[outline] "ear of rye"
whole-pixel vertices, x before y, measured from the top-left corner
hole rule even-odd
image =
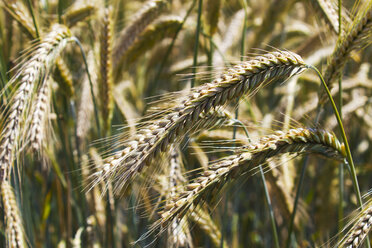
[[[185,134],[191,133],[195,130],[195,126],[200,120],[202,114],[220,106],[224,106],[233,100],[245,95],[256,91],[261,87],[277,79],[285,79],[301,72],[305,69],[305,63],[297,54],[289,52],[282,51],[280,52],[274,52],[259,56],[230,68],[218,78],[211,82],[195,88],[189,93],[179,105],[171,109],[168,114],[146,126],[140,129],[136,135],[126,143],[126,148],[107,158],[103,170],[97,172],[94,177],[101,179],[107,179],[114,182],[115,189],[121,189],[130,180],[140,172],[146,164],[150,164],[153,158],[167,148],[170,143],[178,142],[184,138]]]
[[[345,30],[345,34],[340,36],[334,51],[330,58],[324,74],[324,79],[327,85],[331,88],[333,82],[340,74],[344,68],[352,52],[362,49],[370,43],[371,32],[372,28],[372,2],[368,1],[366,4],[361,7],[355,21],[350,23]],[[324,92],[321,98],[321,102],[325,102],[327,98]]]
[[[1,190],[2,202],[6,226],[5,227],[5,233],[7,241],[7,247],[13,247],[20,248],[27,247],[25,241],[22,220],[19,209],[17,204],[15,195],[12,188],[10,184],[7,180],[1,181]]]
[[[127,52],[128,48],[132,45],[138,36],[140,34],[144,31],[147,26],[151,23],[160,15],[161,11],[166,4],[165,0],[152,0],[147,2],[147,4],[142,8],[139,11],[133,19],[134,19],[120,34],[114,46],[113,51],[114,56],[113,61],[114,68],[117,68],[121,63],[122,58],[123,60],[123,55]]]
[[[372,201],[370,201],[368,206],[362,210],[362,211],[357,217],[357,218],[356,222],[342,240],[340,244],[336,245],[339,247],[355,248],[360,247],[363,243],[366,237],[367,238],[372,226]]]
[[[6,116],[6,120],[1,132],[0,141],[0,181],[9,176],[11,168],[15,159],[15,154],[22,138],[23,131],[28,129],[21,125],[25,114],[29,108],[33,93],[33,92],[39,81],[48,76],[50,70],[59,54],[63,50],[72,35],[66,27],[59,25],[54,25],[51,32],[42,39],[41,43],[37,45],[31,56],[23,65],[11,81],[9,83],[14,83],[19,80],[19,85],[9,105],[8,115]]]
[[[198,177],[189,184],[185,186],[185,190],[176,196],[171,203],[168,203],[162,212],[162,217],[156,225],[168,225],[175,217],[179,218],[186,214],[191,206],[196,206],[200,200],[207,200],[203,197],[210,195],[212,190],[219,189],[226,183],[228,179],[231,179],[230,183],[237,180],[241,177],[245,176],[247,172],[251,171],[253,167],[261,165],[270,158],[287,153],[300,153],[309,152],[321,154],[328,157],[341,160],[345,158],[345,148],[333,134],[321,130],[305,129],[300,128],[298,129],[292,129],[287,132],[278,131],[275,135],[267,136],[263,137],[259,142],[251,144],[242,149],[237,155],[233,155],[210,165],[208,170],[205,171]]]

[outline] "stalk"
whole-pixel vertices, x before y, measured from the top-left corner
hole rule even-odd
[[[345,149],[347,157],[347,162],[350,166],[350,170],[354,187],[355,192],[357,196],[358,205],[363,209],[363,205],[360,191],[355,168],[353,160],[348,142],[344,129],[341,118],[336,105],[330,92],[321,74],[317,68],[311,65],[307,65],[308,68],[314,70],[318,76],[321,81],[321,82],[324,87],[332,106],[335,116],[337,120],[338,124],[344,144],[345,144]]]
[[[271,225],[273,232],[274,239],[274,243],[276,248],[280,248],[278,236],[276,226],[274,213],[269,193],[267,187],[263,170],[261,165],[259,166],[261,178],[263,183],[265,195],[266,200],[269,208]]]
[[[275,215],[273,209],[273,208],[267,186],[262,165],[259,165],[260,174],[263,184],[265,194],[265,198],[268,205],[269,211],[270,221],[273,234],[274,244],[275,244],[275,248],[280,248],[280,242],[279,244],[278,234],[276,226]],[[235,121],[243,128],[249,142],[251,142],[251,141],[247,128],[238,120]]]
[[[286,248],[289,248],[291,243],[292,236],[294,225],[295,215],[296,215],[299,198],[301,192],[307,166],[309,156],[304,157],[304,161],[301,169],[301,173],[297,189],[296,193],[295,200],[292,213],[291,215],[290,224],[288,231],[288,236],[286,244]]]
[[[288,232],[288,236],[286,246],[287,248],[289,247],[292,236],[294,225],[295,216],[297,211],[298,202],[302,188],[303,181],[305,174],[306,169],[308,165],[309,159],[309,155],[306,155],[303,161],[303,164],[301,168],[301,173],[299,182],[296,193],[295,200],[291,216],[289,228]],[[316,115],[315,123],[319,123],[318,122],[320,115],[320,108],[318,105],[317,117]]]
[[[246,27],[247,11],[246,11],[245,12],[244,22],[243,26],[241,42],[241,60],[242,62],[244,57],[245,51],[245,45]],[[239,97],[236,101],[235,117],[233,117],[237,120],[238,120],[239,110],[239,99],[240,99]],[[236,139],[236,135],[237,127],[235,124],[233,127],[233,135],[232,139],[234,140]],[[223,233],[222,231],[221,239],[222,237],[221,244],[222,245],[223,243],[224,231]],[[243,0],[242,3],[244,7],[245,11],[246,9],[246,5],[245,1]],[[244,129],[249,140],[249,135],[245,127]],[[226,197],[225,206],[226,207],[228,202],[227,198]],[[224,220],[227,221],[228,216],[226,214]],[[237,204],[237,201],[234,203]],[[264,183],[265,185],[265,180]],[[270,200],[269,198],[269,200],[268,203]]]
[[[62,0],[58,0],[58,22],[61,23],[62,23],[62,14],[63,2]]]
[[[27,0],[27,2],[32,18],[35,29],[37,39],[38,38],[40,37],[38,29],[38,27],[35,16],[33,10],[32,3],[31,5],[31,0]]]
[[[344,225],[343,220],[344,213],[343,209],[344,195],[344,169],[343,164],[340,164],[339,167],[339,206],[338,211],[339,227],[339,231],[341,231],[342,230]],[[339,27],[338,31],[339,39],[341,39],[342,31],[342,0],[338,0],[338,17]],[[343,104],[342,97],[342,74],[340,74],[339,79],[339,106],[339,110],[341,118],[342,118],[342,108]]]
[[[194,50],[193,65],[192,74],[194,75],[191,82],[191,87],[192,89],[195,85],[195,79],[197,62],[198,52],[199,42],[199,38],[201,27],[201,22],[202,4],[203,0],[199,0],[198,9],[197,24],[195,38]]]

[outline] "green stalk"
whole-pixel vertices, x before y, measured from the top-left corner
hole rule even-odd
[[[361,196],[355,168],[350,149],[346,135],[344,129],[341,118],[336,105],[330,92],[321,74],[317,68],[311,65],[307,65],[307,68],[314,70],[317,74],[323,85],[325,89],[329,99],[331,102],[333,110],[337,120],[344,144],[347,157],[347,161],[350,166],[350,169],[355,192],[357,196],[358,205],[363,209],[363,205]]]
[[[243,128],[244,132],[247,137],[248,142],[251,143],[251,141],[248,131],[246,127],[240,120],[236,119],[234,119],[234,123],[235,121],[234,125],[236,125],[236,124]]]
[[[5,73],[3,73],[4,69],[3,71],[2,61],[3,62],[0,58],[0,87],[3,89],[4,88],[6,84],[5,79]]]
[[[274,240],[275,248],[280,248],[277,229],[276,225],[275,216],[273,209],[273,208],[268,190],[264,174],[264,172],[261,165],[259,166],[260,172],[260,173],[264,188],[266,202],[267,202],[269,210],[269,213],[272,231]],[[235,121],[236,123],[237,124],[242,127],[247,137],[249,143],[251,140],[247,129],[243,124],[241,121],[236,119]]]
[[[246,30],[246,26],[247,12],[245,11],[244,23],[243,26],[241,42],[241,61],[243,61],[245,52],[245,42]],[[238,119],[239,105],[239,99],[237,99],[237,105],[235,111],[235,119]],[[233,133],[233,140],[235,140],[236,136],[236,126],[234,126]],[[245,10],[246,8],[246,4],[243,4],[244,8]],[[245,1],[242,2],[245,3]]]
[[[31,5],[31,0],[27,0],[28,7],[30,11],[32,18],[35,29],[37,39],[38,38],[40,37],[38,29],[38,27],[35,16],[33,10],[32,3]]]
[[[214,45],[213,43],[212,36],[209,36],[209,44],[208,61],[208,71],[209,71],[211,76],[212,76],[212,72],[213,58]]]
[[[202,4],[203,0],[199,0],[198,9],[197,24],[195,38],[194,50],[193,65],[192,71],[193,77],[191,83],[191,87],[192,89],[195,85],[196,70],[198,54],[199,40],[200,31],[201,27],[201,22]]]
[[[7,69],[5,59],[6,59],[4,54],[5,46],[4,44],[5,42],[4,37],[2,32],[0,30],[0,39],[3,40],[4,40],[4,43],[1,44],[0,49],[1,53],[0,58],[0,87],[3,89],[6,84],[6,73]]]
[[[201,34],[209,40],[212,51],[216,50],[216,51],[222,58],[224,62],[224,65],[227,66],[231,66],[231,63],[228,61],[227,60],[225,56],[222,51],[221,51],[217,45],[213,40],[213,38],[209,35],[202,31],[201,30]],[[209,66],[209,62],[208,60],[208,64]],[[211,67],[210,69],[212,69]],[[209,57],[208,58],[209,60]]]
[[[298,184],[296,193],[295,200],[291,216],[290,223],[288,231],[288,236],[286,246],[288,248],[290,244],[290,242],[293,236],[292,237],[292,233],[294,228],[294,222],[297,210],[298,203],[301,192],[305,174],[307,166],[308,166],[309,159],[309,155],[306,155],[303,161],[303,163],[301,169],[300,179]],[[315,120],[315,123],[318,123],[320,115],[320,106],[318,106],[317,113]]]
[[[344,225],[344,217],[343,219],[344,213],[343,209],[344,199],[344,166],[343,164],[339,164],[339,202],[338,217],[338,221],[339,225],[338,229],[340,233],[343,229]]]
[[[339,231],[340,233],[343,229],[344,223],[343,218],[344,220],[344,213],[343,209],[344,197],[344,169],[343,164],[339,164],[339,200],[338,215]],[[342,0],[338,0],[338,8],[339,28],[338,30],[339,34],[339,39],[341,39],[342,33]],[[340,74],[339,79],[339,96],[338,94],[339,100],[339,110],[341,118],[342,118],[342,108],[343,104],[342,97],[342,74]]]
[[[342,0],[338,0],[338,7],[339,29],[338,28],[339,35],[338,33],[339,39],[341,39],[342,33],[342,14]],[[342,74],[340,74],[339,79],[339,92],[338,96],[339,104],[339,111],[341,118],[342,116]]]
[[[247,14],[247,5],[245,1],[243,0],[242,3],[243,6],[245,11],[244,21],[242,33],[241,44],[241,61],[245,60],[244,59],[245,49],[245,40],[246,32]],[[239,105],[239,99],[237,99],[237,106],[235,112],[235,119],[238,119]],[[235,140],[236,136],[236,126],[234,126],[233,133],[233,140]]]
[[[114,212],[112,208],[111,210],[111,205],[110,196],[111,192],[109,190],[106,195],[106,203],[107,201],[106,210],[106,215],[108,216],[108,220],[105,227],[106,229],[106,247],[111,247],[115,248],[116,246],[114,228]]]
[[[304,159],[303,165],[302,165],[300,177],[299,182],[297,188],[294,204],[291,216],[290,223],[288,231],[288,236],[286,244],[286,248],[289,248],[291,243],[292,235],[294,227],[294,223],[295,217],[297,210],[298,203],[300,196],[304,179],[309,157],[307,155]]]
[[[58,0],[58,22],[61,23],[62,23],[62,14],[63,2],[62,0]]]
[[[276,226],[275,218],[273,208],[271,202],[269,193],[267,187],[263,170],[261,164],[259,167],[262,181],[263,183],[264,188],[265,196],[269,209],[270,215],[271,225],[273,232],[275,246],[276,248],[280,248],[278,236]]]
[[[247,11],[246,11],[245,12],[244,24],[243,26],[241,44],[241,60],[243,60],[243,58],[245,51],[245,41],[246,27]],[[238,120],[239,106],[239,99],[237,99],[235,113],[235,119]],[[236,136],[237,127],[238,126],[234,125],[233,130],[233,135],[232,139],[235,140]],[[221,237],[221,245],[223,244],[224,234],[225,233],[223,230]],[[245,2],[244,0],[242,1],[243,3],[244,9],[246,10],[246,6]],[[222,219],[226,221],[227,221],[228,216],[227,215],[223,215],[226,216]],[[249,136],[247,130],[245,129],[248,139],[249,139]],[[227,205],[227,199],[226,197],[225,208]],[[225,223],[224,221],[223,224]],[[235,204],[237,204],[236,202]]]
[[[245,41],[247,25],[248,12],[247,8],[248,8],[246,1],[242,0],[242,4],[245,12],[244,19],[242,34],[241,47],[240,45],[241,51],[241,61],[245,60],[244,59],[245,51]]]

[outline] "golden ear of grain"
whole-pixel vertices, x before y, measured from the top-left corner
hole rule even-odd
[[[33,151],[37,153],[42,153],[43,144],[46,140],[45,141],[48,126],[47,120],[49,111],[50,99],[49,81],[44,80],[37,93],[36,100],[33,105],[31,119],[31,125],[29,131],[28,129],[28,134]]]
[[[63,59],[59,57],[56,61],[56,67],[54,71],[53,77],[54,79],[62,90],[67,96],[72,97],[75,93],[72,76],[70,71]]]
[[[8,112],[5,123],[2,129],[0,139],[0,181],[4,180],[4,178],[8,177],[15,158],[15,154],[17,150],[25,130],[28,128],[21,125],[24,115],[28,112],[34,89],[40,80],[46,79],[47,76],[56,59],[67,43],[70,39],[71,35],[68,29],[64,26],[58,25],[54,25],[51,32],[45,36],[32,53],[30,57],[20,68],[14,77],[10,82],[12,84],[19,80],[19,85],[9,105]]]
[[[130,47],[128,47],[120,62],[115,65],[116,72],[115,73],[116,80],[122,71],[124,65],[126,68],[135,62],[140,56],[142,56],[149,50],[166,38],[172,38],[175,34],[179,28],[182,23],[182,18],[175,16],[169,16],[158,19],[153,25],[149,25],[133,42]]]
[[[200,201],[207,201],[202,197],[210,195],[211,191],[219,190],[226,183],[228,179],[232,182],[243,176],[254,167],[260,165],[269,159],[280,154],[291,153],[302,153],[307,152],[321,154],[333,158],[341,160],[345,158],[345,154],[343,146],[333,134],[320,130],[297,128],[299,129],[292,129],[287,132],[278,131],[275,135],[265,136],[257,143],[250,144],[240,150],[237,155],[233,155],[219,161],[210,165],[208,170],[205,171],[198,177],[186,186],[184,192],[179,192],[175,198],[168,205],[169,207],[162,212],[162,217],[154,226],[158,225],[165,226],[172,222],[175,217],[180,218],[188,212],[190,206],[195,206]]]
[[[182,160],[179,148],[175,145],[172,145],[170,149],[171,149],[170,165],[169,172],[169,176],[168,193],[165,199],[171,199],[176,196],[178,190],[184,183],[186,181],[182,174],[181,168],[182,164]],[[168,232],[167,247],[192,247],[192,242],[191,238],[190,231],[187,219],[183,218],[175,218],[168,228]]]
[[[335,34],[338,34],[339,30],[339,28],[338,7],[336,2],[332,0],[312,0],[311,3],[314,8],[319,14],[325,22],[331,29]],[[351,20],[347,12],[343,7],[342,12],[342,23],[348,24],[352,21]]]
[[[94,5],[89,3],[84,3],[78,2],[68,10],[62,17],[63,20],[67,27],[71,28],[80,22],[85,20],[89,17],[93,15],[95,13],[96,9]]]
[[[5,10],[16,20],[23,30],[25,30],[28,35],[30,39],[32,39],[36,38],[36,33],[35,28],[33,24],[32,19],[26,7],[19,1],[5,0],[3,2],[5,6]]]
[[[228,247],[228,246],[225,239],[223,242],[223,246],[221,246],[221,240],[222,242],[220,228],[213,220],[210,214],[205,210],[200,207],[196,207],[193,211],[189,211],[189,215],[191,220],[197,224],[200,229],[204,231],[206,235],[208,235],[215,247]]]
[[[166,1],[162,0],[151,0],[146,3],[139,11],[133,19],[134,19],[120,34],[114,45],[113,52],[114,56],[113,60],[114,68],[117,68],[124,55],[130,46],[131,46],[138,36],[151,22],[157,18],[166,4]]]
[[[25,241],[22,220],[13,190],[10,184],[6,179],[1,182],[1,192],[3,207],[4,215],[6,224],[5,231],[7,243],[7,247],[22,248],[27,247]]]
[[[102,119],[104,123],[104,130],[110,130],[109,126],[111,122],[113,107],[113,96],[112,89],[113,85],[112,70],[112,55],[113,23],[113,19],[112,14],[113,12],[111,7],[104,9],[104,14],[102,22],[102,26],[100,38],[100,70],[98,78],[99,82],[101,105]]]
[[[348,27],[345,30],[345,34],[341,36],[338,41],[334,51],[329,60],[324,75],[324,79],[329,88],[332,88],[332,82],[339,76],[343,69],[348,59],[352,52],[363,48],[370,43],[371,32],[372,28],[372,2],[368,1],[365,5],[362,6],[354,22],[350,23]],[[327,98],[324,92],[321,98],[321,103],[325,102]]]
[[[338,247],[353,248],[357,248],[361,246],[371,230],[372,224],[372,201],[370,201],[368,206],[362,210],[360,214],[357,217],[356,222],[348,232],[342,239],[341,243],[336,246]]]
[[[110,181],[115,181],[115,189],[120,189],[143,169],[146,164],[150,164],[155,156],[165,150],[170,143],[176,143],[182,140],[186,134],[195,132],[197,128],[202,115],[217,107],[222,106],[242,96],[256,91],[261,87],[276,79],[285,79],[295,74],[302,72],[305,68],[305,64],[297,54],[281,51],[283,52],[274,52],[259,56],[235,66],[229,69],[219,77],[210,83],[192,89],[191,93],[186,96],[179,105],[169,110],[167,114],[158,120],[154,120],[151,124],[140,129],[137,134],[125,143],[126,148],[110,157],[106,159],[104,170],[100,170],[94,176],[99,181],[106,178]]]
[[[206,25],[205,30],[208,35],[213,36],[217,29],[219,19],[221,8],[222,5],[221,0],[207,0],[204,5],[203,8],[203,12],[202,16],[204,21],[205,27]]]
[[[37,37],[34,25],[32,25],[33,22],[31,17],[28,13],[27,9],[21,2],[11,1],[4,1],[5,5],[5,8],[10,14],[19,24],[26,32],[31,40],[37,38]],[[74,93],[74,89],[72,81],[72,77],[70,72],[62,58],[57,58],[56,63],[56,67],[53,76],[56,81],[62,89],[68,96],[72,96]]]
[[[167,247],[192,247],[192,242],[189,228],[190,226],[188,222],[191,221],[195,223],[202,230],[207,234],[216,247],[220,247],[221,239],[221,234],[218,226],[213,221],[207,210],[198,207],[195,209],[191,209],[194,211],[189,211],[187,218],[175,218],[167,229],[168,236],[167,243]],[[161,182],[162,187],[159,191],[160,195],[165,195],[166,207],[173,205],[172,200],[176,197],[178,193],[184,190],[184,186],[187,181],[183,174],[184,168],[183,169],[182,159],[178,145],[172,144],[170,148],[170,159],[169,168],[165,168],[167,183]],[[171,199],[168,205],[167,203],[167,199]]]

